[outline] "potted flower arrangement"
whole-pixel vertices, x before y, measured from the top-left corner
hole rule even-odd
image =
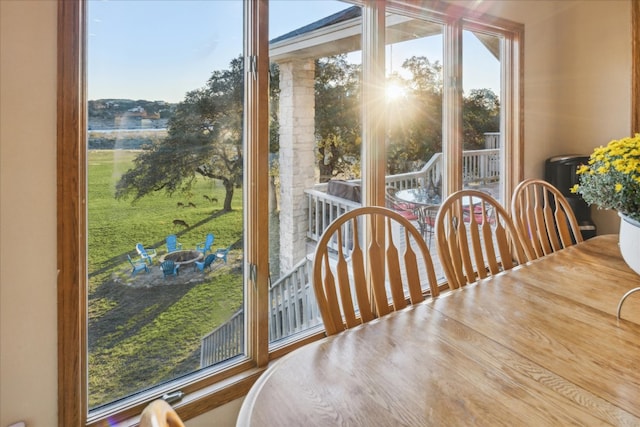
[[[640,133],[634,136],[611,141],[605,146],[596,148],[590,157],[588,164],[578,168],[579,182],[570,190],[575,193],[579,193],[588,204],[597,204],[599,208],[616,210],[621,218],[620,245],[624,260],[640,275]]]

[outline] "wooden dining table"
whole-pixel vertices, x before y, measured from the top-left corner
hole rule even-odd
[[[604,425],[640,426],[640,293],[630,296],[623,306],[621,320],[616,319],[617,304],[626,291],[640,285],[640,277],[627,266],[620,255],[617,236],[608,235],[593,238],[550,255],[432,299],[302,347],[274,362],[257,381],[245,398],[237,422],[238,426],[594,426]]]

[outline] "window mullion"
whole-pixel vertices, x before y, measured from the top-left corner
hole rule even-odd
[[[501,156],[506,160],[501,163],[501,176],[505,177],[503,181],[503,190],[506,195],[512,194],[514,187],[523,179],[524,173],[522,166],[524,162],[522,114],[522,79],[521,72],[523,55],[521,51],[523,44],[521,32],[515,32],[510,42],[502,41],[503,58],[501,72],[502,78],[500,99],[504,100],[501,104],[501,116],[500,131],[502,135]]]
[[[383,118],[385,113],[384,91],[385,81],[385,9],[386,5],[384,1],[376,2],[371,1],[362,8],[362,78],[363,82],[362,91],[362,138],[364,142],[361,154],[363,193],[362,206],[384,206],[386,160],[385,137],[386,131]],[[375,224],[362,224],[370,230],[366,234],[364,245],[368,247],[371,239],[377,242],[384,247],[384,237],[382,223]],[[369,292],[372,292],[369,266],[367,266],[367,281],[369,285]]]
[[[254,2],[245,2],[245,123],[244,130],[246,183],[244,197],[246,233],[245,246],[245,308],[247,315],[245,320],[246,330],[246,350],[249,357],[257,362],[257,366],[265,366],[268,362],[268,284],[269,267],[268,210],[263,208],[268,205],[269,186],[268,171],[269,139],[269,69],[267,12],[268,0],[261,0]]]
[[[363,141],[367,141],[362,147],[362,175],[364,191],[363,196],[363,205],[367,206],[376,205],[384,206],[384,181],[386,165],[384,116],[386,112],[384,107],[385,57],[385,2],[372,2],[363,8],[363,57],[362,122]]]
[[[450,194],[462,188],[462,153],[463,149],[462,136],[462,108],[463,104],[462,81],[462,24],[460,20],[452,20],[445,24],[443,41],[444,45],[443,69],[443,150],[445,169],[443,177],[443,189],[445,194]]]

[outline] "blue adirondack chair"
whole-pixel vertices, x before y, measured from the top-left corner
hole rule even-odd
[[[215,254],[218,259],[222,259],[226,264],[227,262],[227,257],[233,245],[232,243],[229,247],[225,248],[220,248],[216,250]]]
[[[143,260],[149,264],[153,264],[153,258],[158,255],[156,249],[145,249],[142,243],[137,243],[136,246],[136,250],[142,260]]]
[[[174,261],[170,260],[165,260],[165,261],[161,263],[161,268],[163,272],[163,277],[166,278],[166,277],[171,275],[176,276],[179,274],[179,265],[177,265]]]
[[[134,276],[140,271],[144,270],[147,273],[149,273],[149,270],[146,264],[146,262],[142,261],[136,261],[135,263],[127,253],[128,262],[129,261],[133,269],[132,270],[131,275]]]
[[[203,252],[201,253],[205,254],[210,251],[211,251],[211,246],[213,245],[215,238],[213,234],[209,233],[206,237],[205,241],[200,243],[196,244],[196,251]]]
[[[194,271],[197,269],[203,272],[205,268],[209,268],[209,270],[212,270],[211,265],[217,258],[216,254],[210,254],[202,261],[195,261],[194,266]]]
[[[167,251],[170,253],[175,251],[182,250],[182,244],[177,241],[177,238],[175,234],[171,234],[166,237],[166,241]]]

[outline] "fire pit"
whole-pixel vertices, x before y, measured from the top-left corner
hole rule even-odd
[[[166,254],[161,258],[161,262],[168,260],[174,261],[178,266],[182,266],[191,265],[197,261],[203,260],[204,256],[201,252],[193,250],[183,250],[181,251],[176,251]]]

